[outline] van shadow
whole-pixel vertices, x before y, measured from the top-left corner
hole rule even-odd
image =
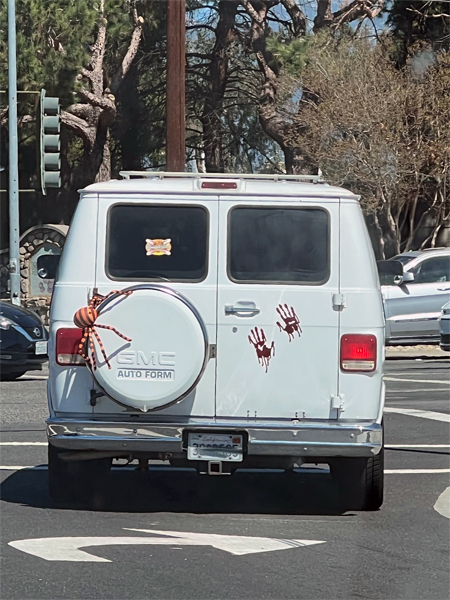
[[[272,471],[258,472],[238,472],[231,476],[202,476],[193,471],[165,470],[151,469],[147,472],[131,471],[112,471],[104,482],[101,491],[96,492],[89,503],[71,502],[63,505],[52,502],[47,491],[47,470],[29,470],[16,471],[0,485],[0,497],[3,501],[41,508],[53,508],[91,510],[114,512],[141,512],[145,513],[166,512],[206,514],[210,513],[247,514],[337,515],[345,511],[340,505],[337,489],[328,472],[305,473],[297,472],[290,474]]]

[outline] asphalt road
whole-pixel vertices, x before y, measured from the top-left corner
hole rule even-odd
[[[449,473],[450,360],[390,361],[386,364],[387,399],[385,419],[386,441],[386,496],[380,512],[341,512],[333,482],[325,469],[302,468],[293,476],[272,472],[209,478],[186,472],[178,473],[156,466],[147,473],[113,470],[105,496],[98,500],[97,510],[75,505],[63,508],[56,507],[47,495],[46,452],[44,422],[46,417],[45,374],[25,375],[20,381],[2,384],[0,465],[1,487],[1,599],[66,599],[295,599],[447,599],[450,595],[449,572]],[[79,548],[84,550],[81,562],[66,562],[67,556],[79,556]],[[44,538],[39,542],[16,542]],[[55,542],[47,538],[70,538]],[[92,538],[77,541],[73,537]]]

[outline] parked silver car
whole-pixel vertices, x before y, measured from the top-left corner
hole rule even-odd
[[[382,285],[382,292],[384,303],[386,323],[386,343],[390,345],[427,342],[434,343],[439,343],[440,338],[439,323],[438,319],[442,308],[450,299],[450,248],[423,251],[418,253],[407,253],[392,258],[397,260],[403,257],[409,258],[401,261],[403,265],[403,275],[390,285]]]

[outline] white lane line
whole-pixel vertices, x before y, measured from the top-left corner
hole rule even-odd
[[[0,446],[48,446],[48,442],[0,442]]]
[[[446,469],[404,469],[384,470],[384,474],[419,474],[442,473],[450,473],[450,468]],[[24,470],[45,471],[49,470],[47,465],[30,466],[16,465],[11,465],[9,466],[0,466],[0,471],[15,471]],[[137,466],[125,466],[123,467],[112,467],[112,471],[137,471]],[[318,469],[314,472],[327,474],[330,472],[326,469]],[[302,473],[309,472],[305,469],[302,469]],[[166,470],[170,470],[169,466]]]
[[[430,388],[410,389],[406,389],[402,388],[401,390],[391,390],[387,390],[387,394],[393,396],[397,397],[396,394],[400,391],[402,392],[400,393],[411,393],[428,392],[432,392],[436,394],[439,393],[448,393],[450,392],[446,389],[442,388],[441,389],[435,388]]]
[[[412,448],[450,448],[450,444],[434,445],[427,444],[417,445],[396,444],[393,444],[389,445],[385,445],[385,448],[403,448],[407,449]]]
[[[450,469],[388,469],[383,470],[385,474],[423,474],[450,473]]]
[[[440,495],[433,508],[440,514],[445,517],[450,519],[450,487],[447,487],[445,491]]]
[[[25,375],[17,379],[18,381],[31,380],[38,379],[43,380],[47,380],[48,378],[48,376],[40,375]]]
[[[448,380],[438,380],[416,379],[410,379],[402,378],[386,377],[385,375],[384,380],[387,381],[392,381],[422,383],[432,383],[450,385],[450,379]]]
[[[26,469],[33,470],[48,470],[48,466],[46,465],[32,466],[14,465],[10,466],[0,466],[0,471],[9,471],[28,470]]]
[[[450,448],[450,444],[424,444],[418,445],[396,444],[392,444],[384,446],[387,448]],[[0,442],[0,446],[10,446],[14,447],[19,446],[48,446],[48,442]]]
[[[436,412],[410,408],[385,407],[383,412],[389,413],[393,413],[402,414],[408,416],[413,416],[422,418],[450,423],[450,415]]]

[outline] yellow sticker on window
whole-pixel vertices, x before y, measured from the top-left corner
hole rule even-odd
[[[147,256],[154,256],[171,255],[171,251],[172,247],[170,238],[166,239],[146,239],[146,245],[145,247]]]

